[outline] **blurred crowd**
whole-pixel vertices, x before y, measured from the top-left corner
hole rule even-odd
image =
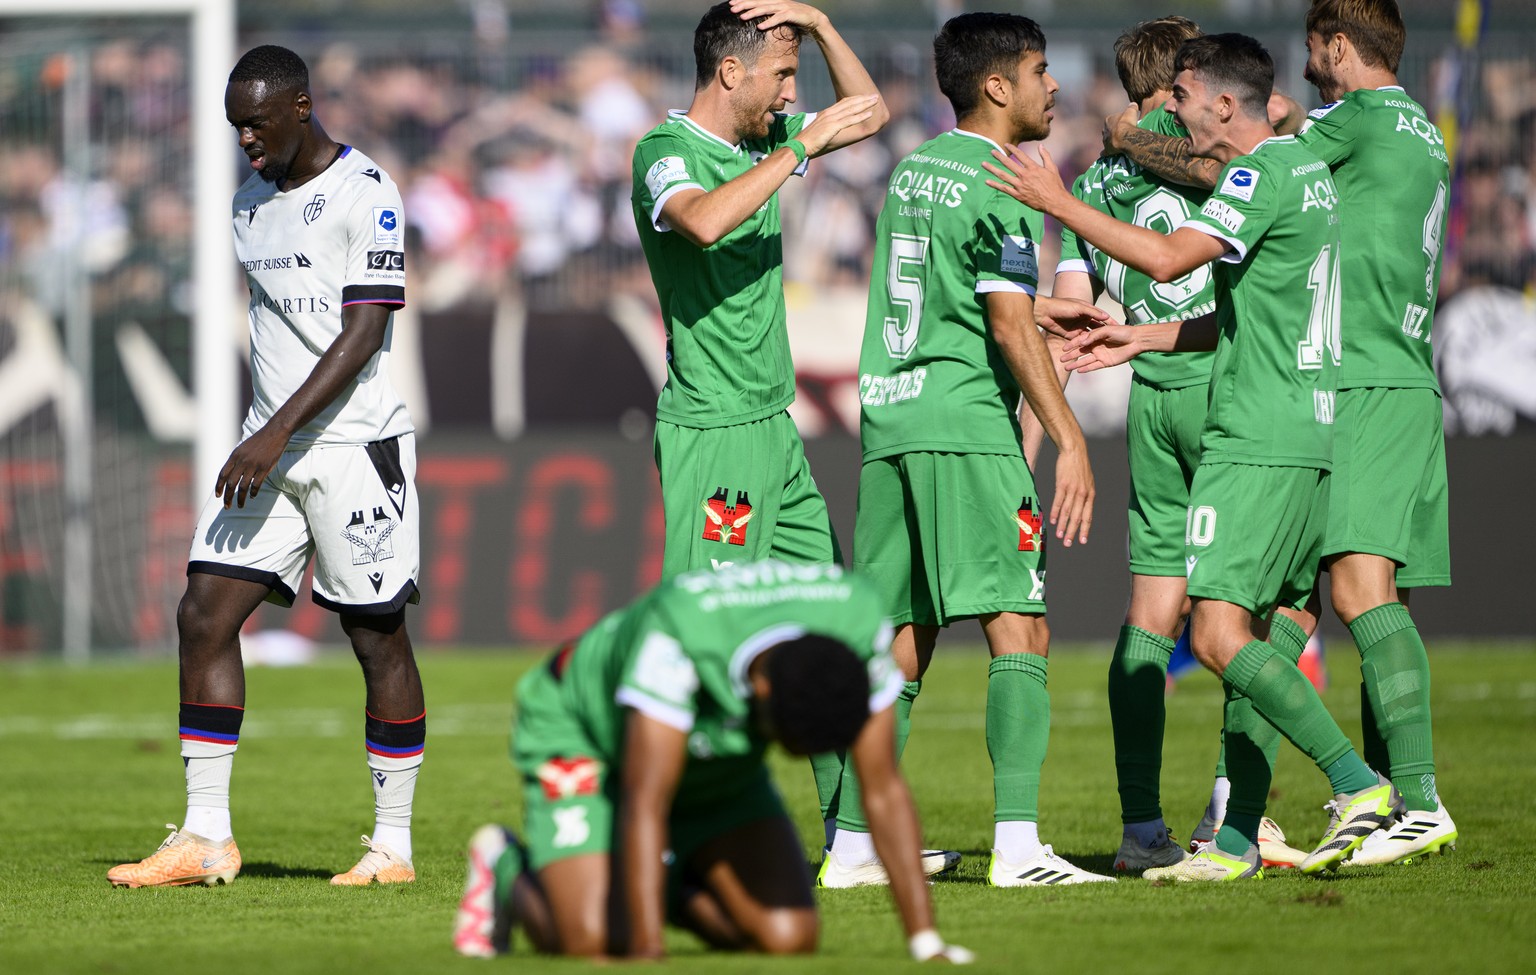
[[[691,97],[692,55],[685,37],[658,39],[647,32],[637,3],[610,3],[595,30],[536,37],[512,33],[493,5],[463,38],[412,38],[341,31],[282,38],[241,38],[241,47],[272,40],[295,47],[309,61],[318,114],[335,137],[357,145],[390,170],[402,187],[409,222],[413,300],[427,312],[514,297],[530,310],[598,308],[619,294],[654,302],[630,213],[630,154],[638,137]],[[0,36],[0,295],[26,296],[56,318],[64,314],[74,267],[89,274],[98,321],[133,319],[160,345],[177,374],[186,370],[190,226],[185,41],[172,35],[121,38],[49,52],[17,35]],[[898,158],[954,121],[932,81],[926,36],[850,37],[876,78],[893,114],[880,136],[820,161],[784,191],[786,280],[803,293],[864,288],[873,251],[871,233],[887,175]],[[1485,61],[1474,80],[1478,113],[1459,134],[1459,184],[1453,202],[1442,298],[1481,284],[1536,291],[1536,59]],[[1108,57],[1112,30],[1097,38],[1052,49],[1053,70],[1063,82],[1049,147],[1069,178],[1099,154],[1101,121],[1126,103]],[[85,85],[91,137],[87,153],[65,154],[61,113],[73,80]],[[806,59],[797,109],[815,109],[830,97],[819,63]],[[1404,70],[1411,92],[1428,103],[1429,64],[1414,77]],[[0,357],[15,343],[14,325],[0,324]],[[111,356],[101,356],[97,372],[112,369]]]

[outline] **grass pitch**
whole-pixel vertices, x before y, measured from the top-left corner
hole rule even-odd
[[[518,822],[518,798],[505,747],[512,685],[533,654],[423,653],[430,743],[417,794],[414,841],[419,882],[404,888],[339,889],[326,882],[364,852],[354,839],[373,825],[361,737],[364,688],[355,664],[341,654],[302,669],[249,671],[248,709],[232,785],[235,827],[246,864],[237,882],[224,888],[114,890],[104,878],[108,866],[148,855],[183,812],[183,781],[175,731],[175,664],[109,663],[79,671],[47,664],[0,665],[0,972],[394,972],[570,970],[579,963],[535,958],[521,944],[515,957],[488,963],[457,958],[447,936],[462,881],[462,843],[482,821]],[[991,785],[983,734],[986,657],[976,646],[942,648],[916,707],[906,766],[930,844],[965,851],[960,871],[932,887],[943,934],[977,951],[980,970],[1040,972],[1362,972],[1532,971],[1536,948],[1531,836],[1535,835],[1536,644],[1518,647],[1436,646],[1434,699],[1440,784],[1463,836],[1455,854],[1406,867],[1365,869],[1318,881],[1278,871],[1262,881],[1216,887],[1156,887],[1138,879],[1072,888],[992,890],[983,881],[990,838]],[[1078,648],[1051,659],[1052,739],[1042,790],[1041,838],[1081,866],[1108,873],[1120,833],[1104,687],[1105,648]],[[844,972],[859,962],[903,963],[904,939],[884,889],[822,892],[823,948],[818,958],[779,960],[706,954],[688,934],[670,933],[671,967],[697,971]],[[1216,753],[1221,697],[1215,679],[1196,673],[1170,699],[1163,791],[1169,825],[1185,837],[1203,808]],[[1309,846],[1325,827],[1326,780],[1289,746],[1283,750],[1270,809],[1297,846]],[[811,850],[821,841],[809,768],[779,756],[774,771]],[[1330,707],[1347,730],[1358,729],[1357,659],[1345,642],[1331,652]]]

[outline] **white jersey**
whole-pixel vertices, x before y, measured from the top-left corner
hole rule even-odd
[[[236,254],[244,268],[249,288],[250,360],[254,398],[243,425],[242,440],[259,430],[297,390],[342,330],[342,309],[347,304],[376,303],[398,308],[404,306],[404,221],[399,190],[388,174],[362,153],[347,145],[324,173],[287,192],[252,173],[233,199],[233,225]],[[392,315],[381,348],[346,389],[290,440],[289,450],[317,445],[370,443],[414,431],[406,407],[389,380],[386,364],[392,341]]]

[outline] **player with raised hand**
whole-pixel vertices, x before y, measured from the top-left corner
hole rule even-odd
[[[1327,517],[1337,369],[1340,360],[1338,195],[1325,164],[1290,137],[1275,137],[1266,109],[1273,86],[1273,62],[1258,41],[1235,33],[1187,40],[1176,55],[1172,108],[1190,134],[1193,153],[1223,162],[1222,177],[1200,211],[1168,235],[1122,223],[1072,197],[1045,151],[1039,164],[1017,149],[999,154],[992,185],[1055,216],[1096,248],[1164,283],[1216,260],[1217,308],[1210,402],[1186,518],[1187,589],[1192,600],[1192,649],[1200,662],[1223,678],[1229,701],[1223,728],[1233,793],[1216,843],[1180,864],[1148,870],[1148,878],[1219,881],[1262,875],[1257,841],[1265,793],[1248,785],[1270,773],[1256,737],[1266,720],[1306,753],[1330,779],[1339,815],[1300,869],[1309,874],[1335,867],[1392,814],[1395,791],[1360,759],[1288,653],[1265,639],[1277,604],[1291,605],[1312,590]],[[1141,350],[1171,351],[1188,323],[1128,328]],[[1111,327],[1073,340],[1068,350],[1092,349],[1098,332],[1125,333]]]
[[[783,250],[777,191],[792,174],[805,174],[808,160],[871,136],[889,117],[871,77],[825,15],[812,6],[780,0],[733,0],[710,7],[695,29],[696,90],[688,111],[676,111],[638,142],[633,159],[633,212],[668,336],[667,379],[658,399],[655,447],[665,518],[663,579],[682,571],[771,557],[806,563],[840,562],[842,557],[824,499],[815,485],[797,429],[787,410],[795,392],[782,285]],[[795,98],[800,44],[806,35],[817,41],[839,101],[819,114],[784,114]],[[813,760],[824,819],[832,808],[842,763],[831,755]]]
[[[540,951],[570,955],[654,958],[663,954],[663,920],[669,917],[718,948],[783,954],[815,951],[820,928],[804,852],[765,767],[765,748],[775,740],[796,755],[846,749],[863,780],[875,843],[890,866],[892,891],[914,959],[968,962],[971,954],[939,937],[918,854],[918,817],[895,762],[892,711],[902,680],[888,653],[892,629],[870,584],[834,565],[796,565],[767,561],[681,574],[598,624],[529,673],[518,685],[512,752],[524,784],[525,843],[498,825],[482,827],[470,842],[468,880],[454,928],[454,947],[463,955],[490,956],[508,951],[513,928],[521,928]]]
[[[1336,182],[1343,248],[1341,314],[1345,322],[1328,531],[1322,551],[1335,614],[1349,628],[1362,658],[1361,709],[1365,755],[1375,768],[1388,768],[1406,809],[1390,828],[1370,838],[1350,862],[1364,865],[1399,861],[1454,846],[1459,831],[1438,799],[1433,758],[1429,658],[1408,610],[1411,589],[1450,584],[1448,493],[1439,389],[1432,362],[1431,340],[1449,198],[1449,174],[1443,136],[1395,77],[1407,35],[1395,0],[1315,0],[1306,16],[1307,77],[1326,104],[1307,115],[1297,139],[1327,163]],[[1182,146],[1141,137],[1125,148],[1134,159],[1180,180],[1209,178],[1205,173],[1166,163]],[[1314,630],[1321,603],[1314,593],[1304,610],[1291,613],[1301,632]]]
[[[985,733],[994,768],[995,828],[988,882],[998,886],[1028,886],[1112,880],[1078,869],[1040,842],[1037,825],[1040,776],[1049,734],[1045,560],[1047,518],[1064,544],[1087,541],[1095,487],[1084,440],[1035,321],[1041,215],[988,188],[983,164],[1003,144],[1046,137],[1057,84],[1047,70],[1044,35],[1034,21],[1017,15],[976,13],[951,18],[933,42],[939,86],[955,108],[956,127],[920,146],[896,165],[880,217],[860,367],[862,465],[854,543],[855,567],[875,582],[897,628],[892,652],[907,681],[898,704],[898,752],[907,734],[908,716],[941,629],[954,621],[979,617],[991,651]],[[886,882],[859,800],[860,781],[850,768],[843,775],[836,834],[817,881],[827,888]],[[1018,411],[1021,393],[1060,450],[1048,517],[1022,452]],[[1100,323],[1108,316],[1086,303],[1057,302],[1050,314]]]
[[[696,86],[693,102],[639,140],[633,159],[633,211],[668,335],[668,375],[657,404],[656,452],[666,521],[663,577],[689,569],[773,556],[801,562],[837,562],[841,556],[823,500],[815,485],[787,407],[794,397],[795,381],[785,325],[778,189],[793,174],[804,174],[808,160],[877,133],[889,116],[871,78],[824,14],[809,5],[778,0],[734,0],[711,7],[695,30]],[[795,98],[800,43],[808,35],[825,56],[838,102],[814,114],[784,114]]]
[[[414,881],[410,827],[414,790],[426,740],[423,691],[405,624],[405,604],[418,602],[419,553],[413,424],[386,371],[393,311],[405,304],[404,225],[398,188],[385,171],[360,151],[332,140],[315,117],[306,65],[292,50],[268,45],[249,50],[233,68],[225,95],[226,113],[252,171],[231,205],[235,248],[248,280],[253,399],[240,443],[232,452],[199,519],[188,567],[188,586],[178,610],[181,751],[187,783],[187,818],[152,857],[108,871],[112,884],[129,887],[221,883],[234,879],[242,863],[229,820],[229,782],[246,700],[238,630],[263,600],[290,606],[314,554],[313,600],[338,614],[362,668],[366,687],[365,748],[375,795],[376,824],[365,855],[352,869],[331,878],[337,886]]]

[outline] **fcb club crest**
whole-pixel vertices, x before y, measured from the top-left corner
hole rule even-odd
[[[325,206],[326,200],[325,195],[317,193],[304,208],[302,212],[304,221],[306,225],[314,223],[320,216]]]
[[[702,539],[745,546],[749,522],[754,514],[746,492],[736,492],[734,504],[728,503],[729,493],[725,487],[718,487],[714,494],[701,504],[705,517]]]
[[[352,565],[364,565],[392,559],[394,555],[390,537],[399,523],[388,515],[383,506],[373,508],[371,518],[366,518],[363,510],[354,511],[348,524],[342,531],[342,535],[352,546]]]
[[[1043,540],[1040,536],[1042,517],[1034,508],[1035,499],[1025,495],[1016,513],[1016,519],[1019,530],[1019,551],[1039,551],[1043,549]]]

